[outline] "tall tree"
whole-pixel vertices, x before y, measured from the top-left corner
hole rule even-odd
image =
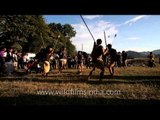
[[[53,33],[45,22],[42,16],[40,15],[1,15],[0,18],[0,43],[1,45],[10,46],[12,45],[17,46],[17,45],[22,46],[18,48],[23,48],[23,51],[29,51],[36,52],[40,50],[40,48],[45,47],[49,44],[54,42],[52,41],[56,40],[54,38],[54,33]]]
[[[60,49],[60,47],[65,46],[66,46],[67,50],[69,54],[70,55],[74,55],[76,50],[75,46],[73,45],[70,39],[76,35],[76,32],[73,27],[69,24],[60,25],[62,24],[60,23],[55,24],[57,23],[50,23],[48,26],[50,27],[51,31],[55,33],[58,37],[59,34],[61,37],[62,38],[58,39],[58,43],[59,42],[63,44],[59,44],[55,45],[57,46],[56,50]]]
[[[46,47],[49,45],[53,46],[56,50],[59,50],[60,47],[65,46],[67,47],[67,50],[69,54],[73,54],[75,50],[75,47],[70,40],[71,38],[75,36],[76,32],[72,26],[68,24],[62,25],[60,23],[56,24],[57,23],[46,24],[44,20],[42,15],[0,15],[0,45],[11,46],[11,45],[15,47],[17,49],[19,49],[23,51],[37,52],[42,48]]]

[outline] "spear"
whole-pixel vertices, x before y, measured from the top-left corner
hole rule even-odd
[[[104,36],[106,47],[107,45],[107,43],[105,31],[104,32]]]
[[[55,43],[53,48],[54,50],[58,42],[58,40],[60,37],[60,35],[58,35],[56,39],[56,43]]]
[[[115,39],[117,35],[118,34],[115,34],[113,39],[112,41],[113,42],[114,39],[115,41]],[[113,43],[112,43],[112,44],[113,44]]]
[[[81,14],[80,16],[82,19],[89,32],[92,37],[95,43],[95,40],[92,34],[85,21],[82,16]]]
[[[93,48],[91,54],[92,58],[94,55],[96,46],[96,42],[90,30],[82,16],[81,14],[80,16],[88,30],[93,39],[94,43]]]
[[[42,33],[40,33],[41,40],[43,45],[43,48],[45,48],[45,46],[43,38]]]
[[[115,34],[114,38],[118,35],[116,34]]]

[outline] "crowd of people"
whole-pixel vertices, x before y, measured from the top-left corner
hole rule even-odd
[[[3,74],[9,75],[9,76],[13,74],[16,69],[24,69],[26,65],[29,60],[28,55],[27,57],[27,53],[21,53],[16,50],[12,49],[14,48],[8,47],[10,48],[2,47],[0,50],[0,72],[1,76]]]
[[[78,69],[79,73],[82,73],[83,69],[83,65],[86,64],[86,66],[90,68],[91,66],[91,57],[85,58],[81,52],[77,52],[79,53],[75,56],[69,56],[67,53],[66,47],[63,46],[58,52],[54,52],[54,48],[53,50],[52,46],[47,46],[46,48],[42,48],[36,55],[33,59],[31,59],[28,57],[28,53],[24,52],[22,53],[17,51],[10,47],[9,48],[3,47],[0,48],[0,74],[9,76],[14,74],[15,71],[19,69],[23,69],[27,71],[28,72],[34,71],[37,72],[42,72],[43,74],[43,76],[47,76],[48,72],[54,69],[59,69],[60,74],[61,73],[63,69],[69,68]]]
[[[112,45],[110,44],[107,45],[105,50],[101,44],[102,44],[102,40],[101,39],[97,39],[96,43],[94,43],[94,47],[92,52],[91,54],[93,59],[92,63],[93,61],[93,68],[90,72],[88,76],[89,79],[95,69],[97,68],[101,70],[99,80],[100,78],[100,82],[102,79],[105,71],[105,67],[107,67],[110,73],[110,76],[113,76],[114,74],[114,68],[115,66],[120,67],[126,67],[127,53],[124,51],[123,50],[121,54],[121,52],[117,52],[116,49],[112,48]],[[153,67],[157,66],[155,64],[155,57],[151,51],[150,54],[147,56],[148,60],[148,67]],[[159,59],[159,65],[160,63],[160,57]]]
[[[24,52],[22,53],[19,52],[10,47],[8,48],[2,47],[0,50],[0,75],[5,74],[9,76],[13,74],[17,69],[23,69],[27,71],[27,72],[31,72],[33,70],[36,72],[40,72],[45,78],[51,70],[58,69],[60,74],[61,73],[62,73],[64,69],[70,68],[75,69],[77,69],[77,74],[82,74],[84,70],[84,66],[92,70],[90,72],[88,76],[89,79],[93,72],[97,68],[101,70],[99,79],[102,80],[104,75],[105,69],[107,67],[110,73],[110,77],[114,75],[114,68],[115,66],[120,67],[125,67],[125,62],[127,58],[127,54],[125,51],[119,52],[115,51],[117,50],[113,48],[111,44],[108,44],[105,49],[102,45],[102,41],[101,39],[97,39],[96,43],[94,43],[94,47],[92,53],[90,54],[84,55],[83,51],[78,51],[77,55],[73,56],[68,55],[67,51],[65,46],[64,46],[57,52],[56,53],[52,47],[53,46],[47,46],[47,47],[40,50],[32,60],[29,59],[27,53]],[[151,52],[148,56],[148,65],[149,67],[153,67],[154,60],[154,56]]]

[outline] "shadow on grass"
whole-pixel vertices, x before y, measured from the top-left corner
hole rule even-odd
[[[0,81],[22,81],[39,82],[56,83],[79,83],[96,84],[116,84],[114,83],[119,84],[123,83],[126,84],[135,84],[139,83],[150,84],[155,84],[160,85],[160,76],[114,76],[112,77],[108,75],[105,75],[103,80],[101,81],[99,81],[99,77],[98,75],[94,75],[90,78],[92,79],[87,80],[87,75],[78,75],[80,76],[76,76],[72,77],[74,76],[65,77],[67,76],[61,77],[62,76],[58,77],[48,77],[44,78],[40,77],[25,77],[27,76],[23,77],[16,76],[8,77],[0,77]]]
[[[108,79],[113,79],[128,80],[145,80],[143,79],[151,80],[155,79],[156,80],[160,80],[160,76],[156,75],[157,76],[151,76],[139,75],[125,76],[120,76],[116,75],[112,76],[108,75],[104,75],[103,79],[106,80],[106,79],[110,80]],[[45,78],[50,78],[61,77],[59,78],[63,77],[70,78],[76,77],[74,78],[87,78],[88,75],[81,75],[75,74],[71,74],[67,73],[69,74],[59,74],[57,75],[49,74],[49,76]],[[92,75],[91,78],[94,79],[99,79],[99,75]],[[42,77],[42,75],[36,75],[37,79],[38,78]]]
[[[111,106],[120,105],[136,105],[145,106],[156,105],[160,105],[160,100],[144,100],[122,99],[118,99],[112,98],[108,99],[104,98],[88,98],[70,97],[53,96],[45,95],[21,95],[17,97],[0,97],[0,105],[10,105],[15,106],[20,105],[113,105]]]

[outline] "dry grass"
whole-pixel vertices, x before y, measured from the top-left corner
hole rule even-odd
[[[99,79],[99,70],[96,70],[90,80],[86,81],[87,76],[90,70],[91,69],[85,69],[83,75],[76,75],[77,70],[70,69],[65,71],[61,74],[56,73],[59,71],[52,71],[47,78],[41,78],[41,74],[37,74],[33,73],[28,75],[24,75],[12,77],[0,77],[0,104],[3,105],[53,105],[60,104],[64,105],[73,104],[83,104],[88,105],[92,104],[109,105],[122,105],[139,104],[143,103],[150,104],[154,103],[160,100],[160,66],[154,67],[156,68],[138,67],[115,68],[115,77],[108,77],[109,73],[106,68],[105,76],[102,82],[99,82],[98,77]]]

